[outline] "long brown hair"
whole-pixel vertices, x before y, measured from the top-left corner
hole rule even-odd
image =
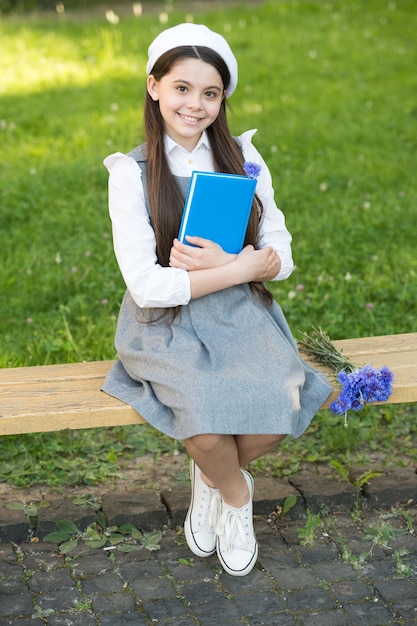
[[[159,101],[155,101],[146,92],[144,111],[144,120],[145,138],[147,145],[147,184],[152,223],[156,239],[156,250],[158,261],[162,266],[168,266],[172,243],[178,234],[184,203],[184,198],[176,181],[172,174],[165,154],[164,143],[164,123],[159,107]],[[244,174],[244,159],[241,149],[231,134],[227,123],[226,106],[226,99],[223,99],[217,119],[207,128],[207,135],[210,141],[215,171],[227,173]],[[159,58],[152,69],[151,73],[157,82],[170,71],[175,64],[184,58],[195,58],[210,64],[220,73],[225,91],[230,81],[230,75],[226,64],[220,55],[210,48],[199,46],[182,46],[168,51]],[[263,209],[260,199],[255,195],[244,244],[256,246],[259,223]],[[252,283],[251,288],[265,299],[269,305],[272,301],[272,296],[262,283]]]

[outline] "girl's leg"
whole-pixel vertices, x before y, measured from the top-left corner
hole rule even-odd
[[[270,451],[284,439],[287,435],[237,435],[235,438],[238,451],[239,462],[241,467],[254,460],[261,457]]]
[[[185,536],[189,547],[193,553],[199,556],[209,556],[216,550],[217,538],[215,530],[221,516],[221,496],[226,497],[239,502],[243,492],[243,501],[248,501],[249,496],[239,464],[236,442],[232,436],[210,435],[199,435],[184,441],[185,446],[192,459],[190,463],[191,495],[190,505],[184,523]]]
[[[267,453],[285,438],[285,435],[223,435],[209,434],[195,436],[184,441],[185,447],[190,455],[202,472],[202,476],[209,486],[218,488],[224,501],[228,504],[238,508],[248,501],[249,493],[247,485],[240,468]]]
[[[202,556],[212,554],[216,547],[219,559],[224,569],[231,575],[240,576],[248,574],[255,565],[258,552],[257,543],[253,528],[252,512],[253,480],[249,474],[241,469],[242,465],[263,455],[285,437],[283,436],[239,436],[210,434],[197,436],[185,440],[185,446],[192,459],[191,466],[192,496],[184,527],[188,545],[194,553]],[[222,499],[221,509],[216,505]]]
[[[202,477],[209,486],[217,488],[220,492],[224,501],[232,506],[239,507],[246,503],[249,497],[249,492],[240,468],[239,451],[235,437],[231,435],[224,435],[208,434],[195,436],[184,441],[187,451],[202,472]]]

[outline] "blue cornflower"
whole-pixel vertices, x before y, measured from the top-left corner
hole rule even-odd
[[[259,175],[261,170],[261,166],[259,164],[252,162],[245,162],[243,167],[246,174],[249,178],[251,178],[256,179]]]
[[[330,409],[333,413],[346,416],[347,411],[352,410],[357,411],[362,409],[366,403],[381,402],[386,401],[392,393],[393,374],[386,365],[381,368],[374,368],[370,365],[366,365],[360,369],[356,367],[352,372],[348,373],[344,371],[339,372],[337,377],[342,386],[341,391],[337,400],[331,403]]]

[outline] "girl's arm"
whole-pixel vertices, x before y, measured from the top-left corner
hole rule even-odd
[[[260,282],[271,280],[279,274],[281,263],[279,255],[272,246],[258,250],[250,245],[245,247],[240,254],[235,255],[225,253],[217,244],[201,238],[194,237],[188,239],[200,247],[198,248],[187,245],[175,240],[171,253],[170,266],[188,270],[191,289],[191,298],[195,298],[239,284],[255,281]]]
[[[133,299],[140,308],[159,307],[163,308],[187,304],[191,296],[188,272],[178,268],[163,267],[157,263],[155,236],[146,207],[140,169],[137,163],[130,157],[119,152],[106,158],[104,163],[109,172],[109,211],[112,223],[114,249],[116,258],[125,283]]]
[[[242,251],[234,260],[227,264],[213,268],[204,270],[197,270],[189,272],[191,288],[191,297],[195,298],[239,284],[251,282],[261,282],[270,280],[278,274],[281,263],[277,252],[271,247],[260,250],[256,250],[251,246],[247,246]]]
[[[283,280],[290,276],[294,268],[292,256],[291,244],[292,238],[286,226],[284,213],[277,206],[275,200],[275,194],[272,182],[271,174],[267,165],[261,155],[252,143],[252,138],[256,131],[252,130],[244,133],[240,138],[243,152],[245,160],[254,162],[260,165],[260,173],[257,180],[256,192],[262,201],[263,207],[263,213],[260,224],[258,241],[256,247],[262,249],[271,246],[277,251],[281,261],[281,265],[278,274],[269,280]]]

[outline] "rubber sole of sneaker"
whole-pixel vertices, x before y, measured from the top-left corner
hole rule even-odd
[[[255,565],[257,560],[258,554],[258,546],[256,543],[255,551],[251,559],[247,565],[243,568],[239,570],[232,569],[226,564],[221,555],[220,551],[218,551],[218,557],[223,569],[229,574],[236,577],[241,576],[245,576],[251,572]]]

